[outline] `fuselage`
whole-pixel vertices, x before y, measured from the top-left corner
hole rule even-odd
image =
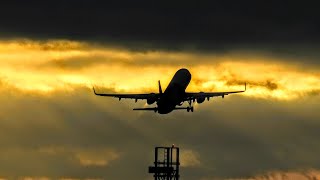
[[[185,94],[185,91],[190,82],[191,78],[191,74],[190,73],[187,69],[183,68],[178,70],[175,74],[167,87],[159,99],[157,103],[158,109],[158,113],[161,114],[165,114],[169,113],[174,110],[174,108],[182,102]]]

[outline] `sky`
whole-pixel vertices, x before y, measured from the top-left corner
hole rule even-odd
[[[152,165],[154,147],[177,145],[181,152],[181,179],[192,180],[251,180],[320,179],[320,143],[318,139],[320,124],[320,56],[319,52],[320,28],[317,6],[305,3],[261,1],[257,2],[196,2],[172,3],[152,1],[128,1],[106,2],[95,0],[79,0],[17,1],[13,0],[0,3],[0,155],[0,179],[112,179],[152,179],[152,175],[147,173],[148,166]],[[131,111],[133,107],[146,107],[146,101],[121,100],[93,95],[92,85],[100,92],[111,93],[150,93],[158,91],[157,80],[161,81],[163,88],[167,86],[175,72],[181,68],[188,68],[193,77],[186,91],[201,92],[243,90],[246,81],[248,90],[244,93],[211,99],[201,104],[195,104],[195,113],[179,111],[164,115],[148,112]]]

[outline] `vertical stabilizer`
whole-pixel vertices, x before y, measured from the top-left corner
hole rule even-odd
[[[162,90],[160,80],[158,82],[159,89],[159,93],[162,94]]]

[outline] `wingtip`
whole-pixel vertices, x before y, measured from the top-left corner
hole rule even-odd
[[[94,86],[92,86],[93,91],[96,96],[97,94],[95,90]]]
[[[160,80],[158,80],[158,83],[159,93],[162,94],[162,89]]]

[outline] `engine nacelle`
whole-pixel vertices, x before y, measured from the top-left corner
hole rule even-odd
[[[202,98],[201,96],[196,99],[196,100],[198,104],[203,103],[205,101],[205,97],[203,96]],[[200,92],[200,95],[204,93],[202,92]]]
[[[147,104],[150,105],[156,102],[157,99],[154,93],[151,93],[152,96],[147,99]]]
[[[204,97],[200,97],[196,99],[198,104],[202,103],[206,100],[205,99]]]

